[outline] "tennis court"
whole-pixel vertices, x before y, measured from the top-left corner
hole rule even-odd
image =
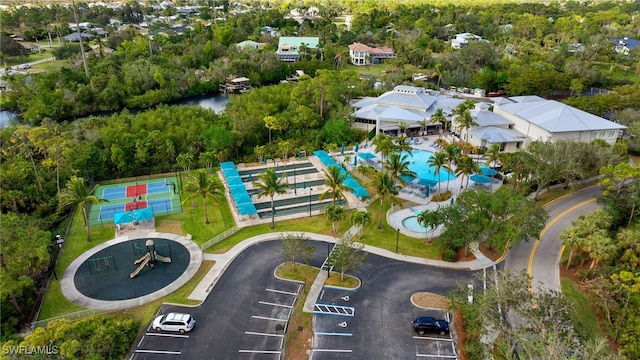
[[[113,222],[116,213],[150,208],[155,216],[167,215],[181,212],[180,197],[178,191],[176,176],[167,178],[108,185],[98,187],[95,192],[98,197],[108,201],[92,205],[89,218],[90,225],[101,224],[107,222]]]

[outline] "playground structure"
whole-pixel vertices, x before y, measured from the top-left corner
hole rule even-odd
[[[145,243],[146,250],[146,254],[134,261],[134,265],[138,265],[137,269],[129,275],[131,279],[137,276],[140,272],[145,266],[149,266],[151,268],[155,267],[155,262],[158,261],[166,263],[171,263],[171,258],[163,256],[157,254],[153,240],[147,239]]]

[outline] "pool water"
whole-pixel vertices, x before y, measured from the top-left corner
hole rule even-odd
[[[434,171],[434,168],[428,165],[428,161],[433,155],[431,152],[423,150],[413,150],[412,155],[406,152],[402,152],[403,157],[406,155],[409,162],[409,169],[415,172],[418,178],[423,179],[431,180],[436,182],[440,182],[455,179],[455,175],[447,170],[442,168],[437,175]]]
[[[432,230],[430,228],[422,226],[417,220],[417,216],[412,216],[405,218],[402,222],[403,226],[407,229],[411,231],[421,233],[425,233]]]

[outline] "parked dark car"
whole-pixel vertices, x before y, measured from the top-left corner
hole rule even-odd
[[[413,327],[418,334],[421,335],[428,333],[443,335],[449,334],[450,330],[448,322],[444,320],[439,319],[435,319],[432,317],[418,317],[411,321]]]

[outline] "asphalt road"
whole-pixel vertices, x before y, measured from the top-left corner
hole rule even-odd
[[[274,250],[281,248],[278,241],[269,241],[252,246],[240,254],[229,266],[202,305],[194,308],[164,305],[160,312],[178,311],[191,313],[197,321],[193,331],[183,336],[165,336],[150,329],[138,343],[133,359],[175,359],[177,354],[180,359],[265,359],[276,359],[283,346],[282,326],[299,294],[300,284],[279,280],[273,277],[273,269],[284,261],[283,257]],[[466,284],[472,279],[471,272],[427,267],[423,265],[405,263],[369,254],[366,264],[355,273],[362,281],[362,287],[355,292],[326,290],[319,302],[339,301],[345,292],[351,296],[348,304],[356,309],[354,316],[344,320],[342,316],[326,315],[327,331],[336,331],[338,322],[347,321],[352,336],[319,339],[315,347],[322,348],[346,347],[352,351],[349,357],[354,359],[379,358],[412,358],[416,356],[416,341],[409,321],[416,316],[430,314],[413,306],[409,298],[415,292],[428,291],[444,295],[459,282]],[[319,267],[326,256],[327,248],[324,242],[312,242],[317,249],[310,264]]]
[[[593,186],[560,198],[547,204],[545,208],[550,215],[539,241],[521,242],[509,251],[505,259],[505,268],[509,270],[527,270],[532,277],[534,284],[540,284],[548,289],[560,291],[559,268],[559,258],[562,245],[559,234],[575,220],[580,216],[599,208],[596,199],[602,191],[599,187]]]

